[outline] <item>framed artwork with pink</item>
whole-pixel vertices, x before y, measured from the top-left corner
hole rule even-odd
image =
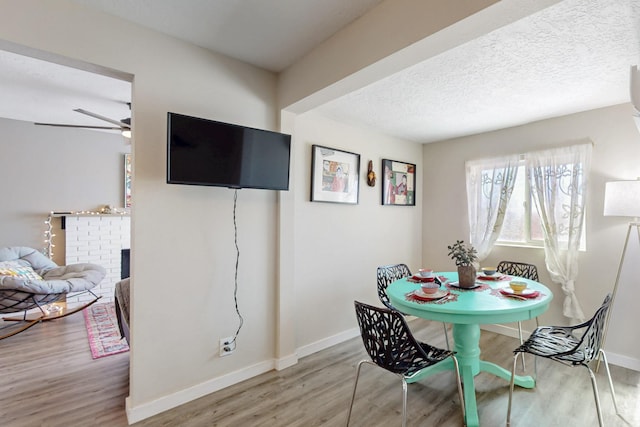
[[[389,205],[415,206],[416,200],[416,165],[409,163],[386,159],[382,159],[382,205]]]
[[[131,190],[132,178],[132,171],[131,154],[127,153],[128,154],[124,154],[124,208],[131,208],[132,198]]]
[[[325,202],[336,203],[357,204],[359,199],[360,154],[358,154],[313,144],[312,149],[311,202]]]

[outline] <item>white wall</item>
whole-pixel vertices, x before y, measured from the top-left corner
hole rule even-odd
[[[29,0],[24,2],[0,1],[0,46],[26,47],[120,71],[134,75],[132,120],[134,124],[133,137],[132,280],[132,327],[130,393],[127,404],[131,422],[200,396],[228,384],[225,375],[256,366],[248,375],[271,368],[274,350],[274,294],[276,275],[276,193],[268,191],[241,190],[238,202],[239,243],[241,248],[239,301],[245,321],[234,357],[218,357],[218,339],[234,334],[237,324],[233,301],[235,253],[233,237],[233,192],[227,189],[169,185],[165,184],[166,152],[166,113],[172,111],[271,130],[276,128],[275,75],[131,24],[123,20],[86,10],[70,2]]]
[[[418,269],[421,257],[421,221],[420,192],[417,207],[380,207],[380,183],[372,189],[363,184],[367,161],[373,159],[378,175],[382,157],[418,163],[418,183],[421,180],[421,146],[376,135],[310,115],[293,119],[295,135],[292,157],[291,190],[279,195],[272,191],[241,190],[238,197],[237,216],[240,257],[238,300],[244,322],[233,357],[218,357],[218,340],[234,334],[238,324],[233,302],[235,253],[233,219],[233,191],[222,188],[166,185],[166,112],[171,111],[266,129],[277,129],[276,75],[132,25],[120,19],[88,11],[66,1],[33,0],[22,2],[0,0],[0,45],[39,56],[43,51],[63,63],[69,58],[133,75],[132,109],[133,131],[132,284],[130,387],[127,409],[131,423],[270,369],[287,365],[279,360],[307,354],[355,334],[356,323],[353,314],[353,299],[375,302],[375,266],[402,261]],[[310,144],[318,143],[362,154],[360,205],[352,206],[309,203]],[[291,236],[286,247],[283,236]],[[281,220],[289,214],[294,221]],[[282,265],[294,266],[282,272]]]
[[[405,260],[414,270],[422,263],[449,268],[445,246],[457,237],[467,235],[464,211],[464,159],[481,155],[556,143],[586,134],[599,143],[628,147],[638,137],[616,109],[593,116],[534,125],[526,130],[493,134],[422,147],[334,123],[311,114],[283,118],[294,131],[293,168],[290,192],[240,190],[237,216],[241,254],[238,297],[245,321],[234,356],[218,358],[218,339],[232,335],[238,325],[233,304],[233,268],[235,261],[233,218],[233,192],[227,189],[165,185],[166,139],[166,112],[171,111],[266,129],[277,129],[276,75],[127,23],[123,20],[86,10],[68,1],[25,0],[20,2],[0,0],[0,46],[26,47],[128,73],[134,76],[132,117],[133,121],[132,298],[132,332],[130,386],[127,410],[133,422],[279,365],[275,358],[285,358],[298,351],[301,355],[345,337],[355,326],[352,304],[354,298],[375,302],[375,266]],[[308,202],[310,147],[313,142],[360,153],[363,173],[369,159],[373,160],[378,174],[382,157],[417,162],[420,187],[417,207],[380,207],[380,186],[370,189],[361,181],[360,205],[348,206]],[[305,87],[302,72],[283,90],[293,102],[317,90],[317,81]],[[616,257],[617,243],[604,237],[601,261],[608,266]],[[584,295],[587,310],[601,297],[594,294]],[[619,161],[607,160],[608,174]],[[596,270],[581,266],[581,271],[594,275]],[[421,208],[421,200],[429,202],[428,209]],[[555,307],[548,318],[558,317]],[[625,171],[635,174],[629,162]],[[336,67],[330,60],[321,66]],[[336,242],[346,242],[336,249]]]
[[[45,228],[44,222],[51,211],[95,211],[107,204],[122,208],[124,193],[124,153],[130,152],[130,146],[125,144],[124,138],[117,134],[84,130],[35,126],[31,123],[0,118],[0,178],[3,182],[2,189],[3,201],[0,205],[0,246],[27,246],[42,250]],[[55,243],[59,249],[53,252],[63,256],[55,261],[64,265],[63,235],[58,233]]]
[[[384,136],[336,122],[313,113],[297,116],[295,127],[294,173],[295,185],[291,196],[295,198],[295,251],[294,255],[296,342],[302,356],[352,335],[357,329],[353,305],[355,299],[369,303],[379,305],[376,289],[376,266],[404,262],[413,270],[419,269],[421,258],[422,176],[423,170],[421,145]],[[310,202],[311,147],[315,144],[360,154],[360,196],[358,205]],[[381,206],[382,174],[380,170],[383,158],[413,163],[417,164],[417,206]],[[372,163],[378,177],[375,188],[365,184],[369,159]]]
[[[455,266],[447,256],[446,246],[458,239],[469,240],[469,230],[466,213],[465,160],[537,150],[563,144],[591,140],[594,144],[587,205],[587,251],[580,254],[576,293],[586,314],[592,314],[601,303],[606,293],[612,292],[627,229],[627,219],[603,216],[604,187],[606,181],[637,178],[640,174],[640,135],[631,118],[631,105],[624,104],[538,122],[494,132],[424,145],[424,164],[438,164],[437,168],[426,168],[424,177],[425,199],[433,202],[440,209],[425,209],[423,217],[424,242],[423,262],[436,268],[450,270]],[[629,301],[634,301],[639,296],[634,283],[640,271],[637,263],[627,266],[636,272],[628,275],[620,286],[625,289],[626,297],[619,298],[613,308],[612,324],[607,341],[607,350],[612,362],[640,370],[640,343],[629,339],[627,325],[640,323],[640,314]],[[541,324],[566,324],[567,319],[562,316],[563,294],[558,285],[552,283],[544,265],[543,249],[496,247],[484,264],[493,264],[503,259],[531,262],[538,266],[540,278],[554,293],[554,299],[548,312],[540,317]],[[535,324],[526,321],[526,329],[531,330]]]

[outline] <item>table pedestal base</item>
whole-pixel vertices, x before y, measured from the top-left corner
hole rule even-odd
[[[511,378],[511,372],[493,363],[480,360],[480,350],[479,346],[480,332],[480,326],[475,324],[453,324],[453,332],[456,355],[459,365],[460,374],[463,385],[467,427],[479,427],[479,421],[475,390],[474,377],[482,371],[499,377],[509,382]],[[453,361],[449,358],[439,363],[420,371],[412,377],[407,379],[407,383],[413,383],[436,373],[454,369]],[[532,388],[536,385],[532,376],[523,376],[515,375],[514,384],[524,388]]]

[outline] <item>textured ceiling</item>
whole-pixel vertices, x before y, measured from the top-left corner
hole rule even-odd
[[[56,64],[9,52],[0,50],[0,117],[25,121],[84,125],[111,126],[111,124],[73,111],[74,109],[81,108],[116,120],[120,120],[131,116],[128,103],[131,99],[131,86],[129,82]]]
[[[320,107],[321,112],[340,120],[375,128],[384,133],[419,142],[429,142],[509,127],[534,121],[630,101],[629,86],[630,65],[640,63],[640,3],[636,0],[566,0],[544,10],[377,82]]]
[[[336,119],[406,139],[424,143],[498,129],[629,101],[629,68],[640,61],[640,0],[564,0],[541,11],[332,101],[318,108],[320,112]],[[72,0],[77,4],[122,17],[136,23],[267,69],[281,70],[300,58],[336,31],[377,5],[380,0],[92,0]],[[104,123],[71,111],[80,107],[119,120],[130,115],[125,102],[130,100],[130,83],[0,51],[0,116],[20,120],[100,125]],[[517,5],[531,0],[502,0],[501,4]]]

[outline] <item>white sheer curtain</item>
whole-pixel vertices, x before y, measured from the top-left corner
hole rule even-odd
[[[578,256],[581,236],[584,225],[585,202],[587,189],[587,179],[590,167],[592,144],[588,143],[526,154],[527,171],[531,189],[531,195],[541,220],[544,235],[545,263],[553,281],[561,285],[565,298],[563,304],[563,313],[566,317],[580,321],[584,321],[584,315],[575,293],[575,281],[578,271]]]
[[[519,155],[514,155],[497,158],[476,160],[466,162],[466,179],[470,233],[470,242],[476,249],[478,253],[478,260],[482,261],[487,257],[500,234],[508,201],[511,196],[516,178],[519,164]]]

